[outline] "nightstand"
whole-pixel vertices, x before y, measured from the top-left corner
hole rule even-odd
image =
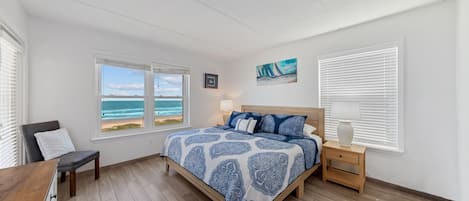
[[[365,168],[365,157],[366,147],[357,145],[353,145],[349,147],[345,147],[341,146],[335,141],[327,141],[323,146],[322,157],[323,173],[323,181],[331,181],[357,190],[361,193],[364,187],[366,175]],[[350,172],[335,168],[331,166],[331,161],[336,161],[340,163],[352,165],[356,168],[357,172]]]

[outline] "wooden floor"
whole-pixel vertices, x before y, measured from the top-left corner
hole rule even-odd
[[[153,157],[138,161],[134,163],[110,168],[103,168],[101,172],[101,178],[95,181],[92,172],[88,172],[77,175],[77,195],[71,199],[68,195],[68,181],[58,185],[58,201],[64,201],[68,200],[77,201],[183,201],[187,200],[194,201],[204,201],[209,199],[184,179],[173,171],[170,171],[169,175],[165,174],[164,161],[158,157]],[[364,193],[360,194],[353,190],[329,182],[325,183],[317,176],[312,176],[306,181],[305,188],[305,197],[300,200],[309,201],[331,201],[335,200],[340,201],[369,201],[374,200],[404,201],[429,200],[424,198],[411,194],[386,187],[376,183],[366,182]],[[294,201],[299,200],[291,195],[285,200]]]

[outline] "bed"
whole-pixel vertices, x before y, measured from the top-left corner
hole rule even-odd
[[[214,201],[233,200],[272,200],[279,201],[283,200],[294,191],[297,198],[301,198],[304,193],[304,181],[320,167],[321,146],[324,139],[324,110],[319,108],[282,107],[266,106],[254,106],[242,105],[241,112],[253,112],[263,114],[287,114],[308,116],[304,122],[316,127],[315,138],[282,138],[280,134],[259,133],[251,134],[241,133],[222,127],[215,127],[185,130],[168,135],[162,154],[166,162],[166,170],[173,169]]]

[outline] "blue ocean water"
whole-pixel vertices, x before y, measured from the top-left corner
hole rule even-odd
[[[101,116],[102,120],[128,119],[131,118],[142,118],[144,115],[144,103],[143,99],[138,100],[103,100],[102,105]],[[182,115],[183,108],[182,105],[182,99],[156,99],[155,102],[155,116],[171,116]]]

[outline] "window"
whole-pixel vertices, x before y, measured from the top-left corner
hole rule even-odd
[[[189,71],[183,68],[166,65],[162,68],[150,65],[133,64],[124,62],[113,61],[105,59],[97,59],[97,64],[99,77],[100,132],[106,134],[112,132],[117,133],[128,132],[132,130],[154,130],[185,126],[189,126],[188,109],[189,94],[188,91],[189,75]]]
[[[101,68],[101,129],[103,132],[135,128],[144,128],[144,114],[145,90],[144,86],[145,80],[145,72],[144,68],[140,69],[108,64],[103,64]]]
[[[155,72],[154,81],[155,107],[155,125],[158,126],[165,125],[182,123],[184,121],[183,112],[184,112],[183,107],[184,99],[183,94],[184,88],[183,86],[184,76],[180,74],[156,73]]]
[[[174,66],[170,66],[163,64],[153,64],[154,80],[153,84],[154,92],[154,106],[155,110],[154,115],[154,125],[157,127],[168,126],[176,124],[188,124],[189,120],[189,81],[189,73],[188,69]]]
[[[0,169],[15,166],[20,163],[20,148],[21,146],[18,128],[19,124],[19,110],[18,81],[19,69],[21,61],[22,48],[16,40],[0,25]]]
[[[384,46],[363,49],[322,57],[319,59],[320,83],[320,106],[326,109],[325,119],[326,127],[326,137],[330,139],[337,139],[337,131],[338,119],[334,119],[331,115],[331,105],[335,102],[359,102],[360,110],[360,119],[353,121],[354,133],[354,143],[361,144],[371,147],[388,150],[397,151],[402,151],[403,148],[401,126],[402,105],[401,96],[402,93],[401,88],[402,73],[399,52],[399,46],[395,44],[382,45]]]

